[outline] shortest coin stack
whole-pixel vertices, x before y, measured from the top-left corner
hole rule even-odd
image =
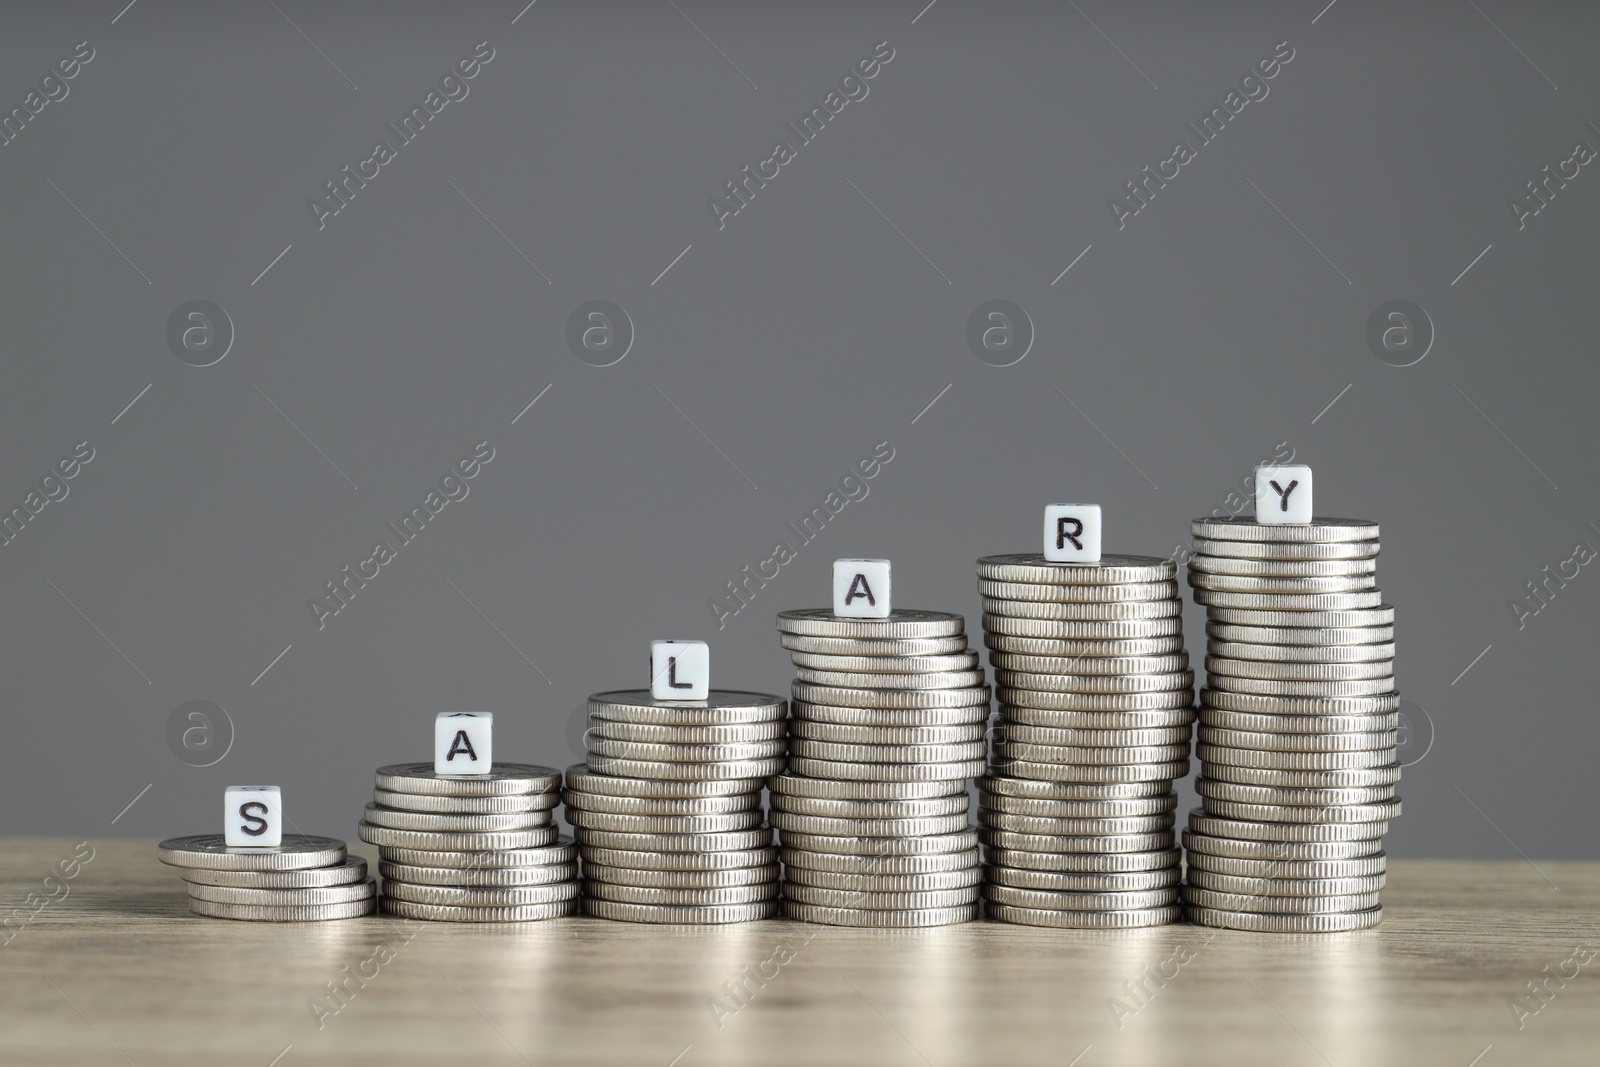
[[[471,922],[514,922],[538,920],[574,914],[578,894],[576,850],[570,839],[560,840],[552,815],[559,798],[561,773],[545,766],[495,762],[488,775],[454,776],[437,774],[432,763],[392,765],[378,768],[373,802],[368,804],[358,831],[363,840],[379,846],[383,911],[413,919]]]
[[[363,916],[373,912],[376,889],[364,859],[347,855],[345,842],[330,837],[285,834],[279,847],[229,847],[221,833],[163,840],[158,847],[160,860],[178,868],[188,888],[190,910],[195,914],[217,918],[257,921],[318,921]]]

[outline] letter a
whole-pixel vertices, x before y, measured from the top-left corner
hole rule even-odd
[[[472,761],[476,762],[478,758],[465,730],[458,730],[446,756],[446,761],[452,761],[458,753],[464,753],[469,756]]]
[[[875,606],[876,601],[870,586],[864,574],[858,573],[854,578],[845,598],[845,602],[847,606],[852,603],[855,598],[862,597],[866,598],[869,604]]]

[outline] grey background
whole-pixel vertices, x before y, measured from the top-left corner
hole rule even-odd
[[[1593,857],[1596,577],[1586,570],[1520,632],[1507,601],[1596,530],[1593,242],[1600,200],[1591,166],[1519,233],[1506,199],[1596,130],[1600,10],[1577,4],[1248,4],[734,4],[449,4],[214,4],[7,5],[0,43],[0,102],[14,107],[56,59],[87,38],[97,56],[0,156],[5,212],[0,497],[9,507],[81,439],[97,456],[0,556],[6,706],[0,833],[163,836],[214,829],[224,784],[276,781],[298,827],[351,838],[378,764],[427,757],[436,710],[495,710],[499,757],[570,764],[572,711],[590,691],[643,684],[650,637],[708,637],[716,685],[784,692],[790,671],[771,624],[777,609],[825,604],[832,558],[892,556],[898,604],[977,613],[975,557],[1037,548],[1042,504],[1068,498],[1105,505],[1107,550],[1167,554],[1281,440],[1317,470],[1318,512],[1382,521],[1381,585],[1399,613],[1401,689],[1434,723],[1433,750],[1407,772],[1389,850],[1400,855]],[[497,457],[400,557],[319,632],[305,603],[482,439]],[[453,103],[320,233],[305,202],[483,39],[497,55]],[[705,200],[777,139],[881,39],[896,51],[869,89],[719,233]],[[1297,55],[1229,128],[1119,233],[1105,203],[1283,39]],[[896,456],[834,523],[719,633],[706,604],[881,439]],[[1438,339],[1422,363],[1400,370],[1377,360],[1363,339],[1369,313],[1395,297],[1427,308]],[[593,297],[620,303],[638,331],[627,359],[597,370],[566,349],[566,317]],[[1038,338],[1022,363],[995,369],[966,349],[967,315],[993,297],[1025,307]],[[194,297],[225,307],[238,337],[220,364],[195,369],[166,348],[167,315]],[[166,718],[192,698],[220,703],[238,730],[226,759],[196,770],[167,749]],[[1189,608],[1190,652],[1203,648],[1201,614]]]

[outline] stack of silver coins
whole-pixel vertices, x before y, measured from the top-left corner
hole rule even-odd
[[[484,775],[440,775],[429,762],[387,766],[377,769],[374,801],[367,805],[358,831],[362,839],[379,847],[383,912],[416,919],[469,922],[521,922],[573,914],[578,896],[576,850],[570,839],[560,839],[552,815],[559,798],[560,772],[544,766],[495,762]]]
[[[573,826],[583,864],[583,907],[587,914],[605,919],[662,924],[724,924],[777,916],[779,866],[770,828],[765,825],[761,798],[766,779],[783,767],[785,700],[774,695],[712,689],[704,701],[657,701],[647,690],[599,693],[589,698],[588,762],[569,768],[563,797],[566,818]]]
[[[968,649],[962,615],[897,609],[884,618],[840,618],[827,609],[783,611],[776,624],[795,664],[787,773],[771,779],[772,824],[779,829],[784,867],[784,915],[798,920],[844,926],[915,927],[967,922],[977,918],[981,876],[976,834],[968,825],[968,780],[982,772],[990,694],[977,653]]]
[[[1190,920],[1206,925],[1265,931],[1312,932],[1364,929],[1379,924],[1386,862],[1381,840],[1390,820],[1398,816],[1396,741],[1399,698],[1394,685],[1393,607],[1383,604],[1375,576],[1379,529],[1375,522],[1314,517],[1308,525],[1264,525],[1243,518],[1194,520],[1195,554],[1189,562],[1189,581],[1208,616],[1207,688],[1202,691],[1198,749],[1203,773],[1195,784],[1202,800],[1184,835],[1189,867],[1184,894]]]
[[[1118,928],[1162,925],[1180,919],[1180,854],[1175,846],[1175,780],[1187,775],[1193,715],[1193,674],[1185,651],[1175,562],[1154,557],[1109,555],[1093,563],[1053,563],[1037,553],[984,557],[977,564],[985,633],[999,704],[989,773],[979,781],[987,914],[1002,921],[1049,927]]]
[[[269,847],[229,847],[221,833],[163,840],[157,848],[161,861],[178,868],[188,888],[190,912],[213,918],[262,921],[316,921],[357,917],[373,913],[376,889],[364,859],[347,855],[345,842],[333,838],[284,833],[281,845]]]

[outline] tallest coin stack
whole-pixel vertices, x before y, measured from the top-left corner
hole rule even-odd
[[[1207,613],[1207,688],[1202,689],[1197,753],[1203,765],[1196,787],[1202,801],[1184,835],[1189,867],[1184,894],[1191,922],[1258,931],[1312,932],[1366,929],[1380,922],[1385,866],[1381,835],[1400,812],[1396,735],[1399,698],[1394,687],[1393,607],[1383,604],[1375,577],[1379,529],[1375,522],[1313,517],[1308,524],[1268,524],[1237,518],[1193,520],[1196,553],[1189,562],[1189,582]]]

